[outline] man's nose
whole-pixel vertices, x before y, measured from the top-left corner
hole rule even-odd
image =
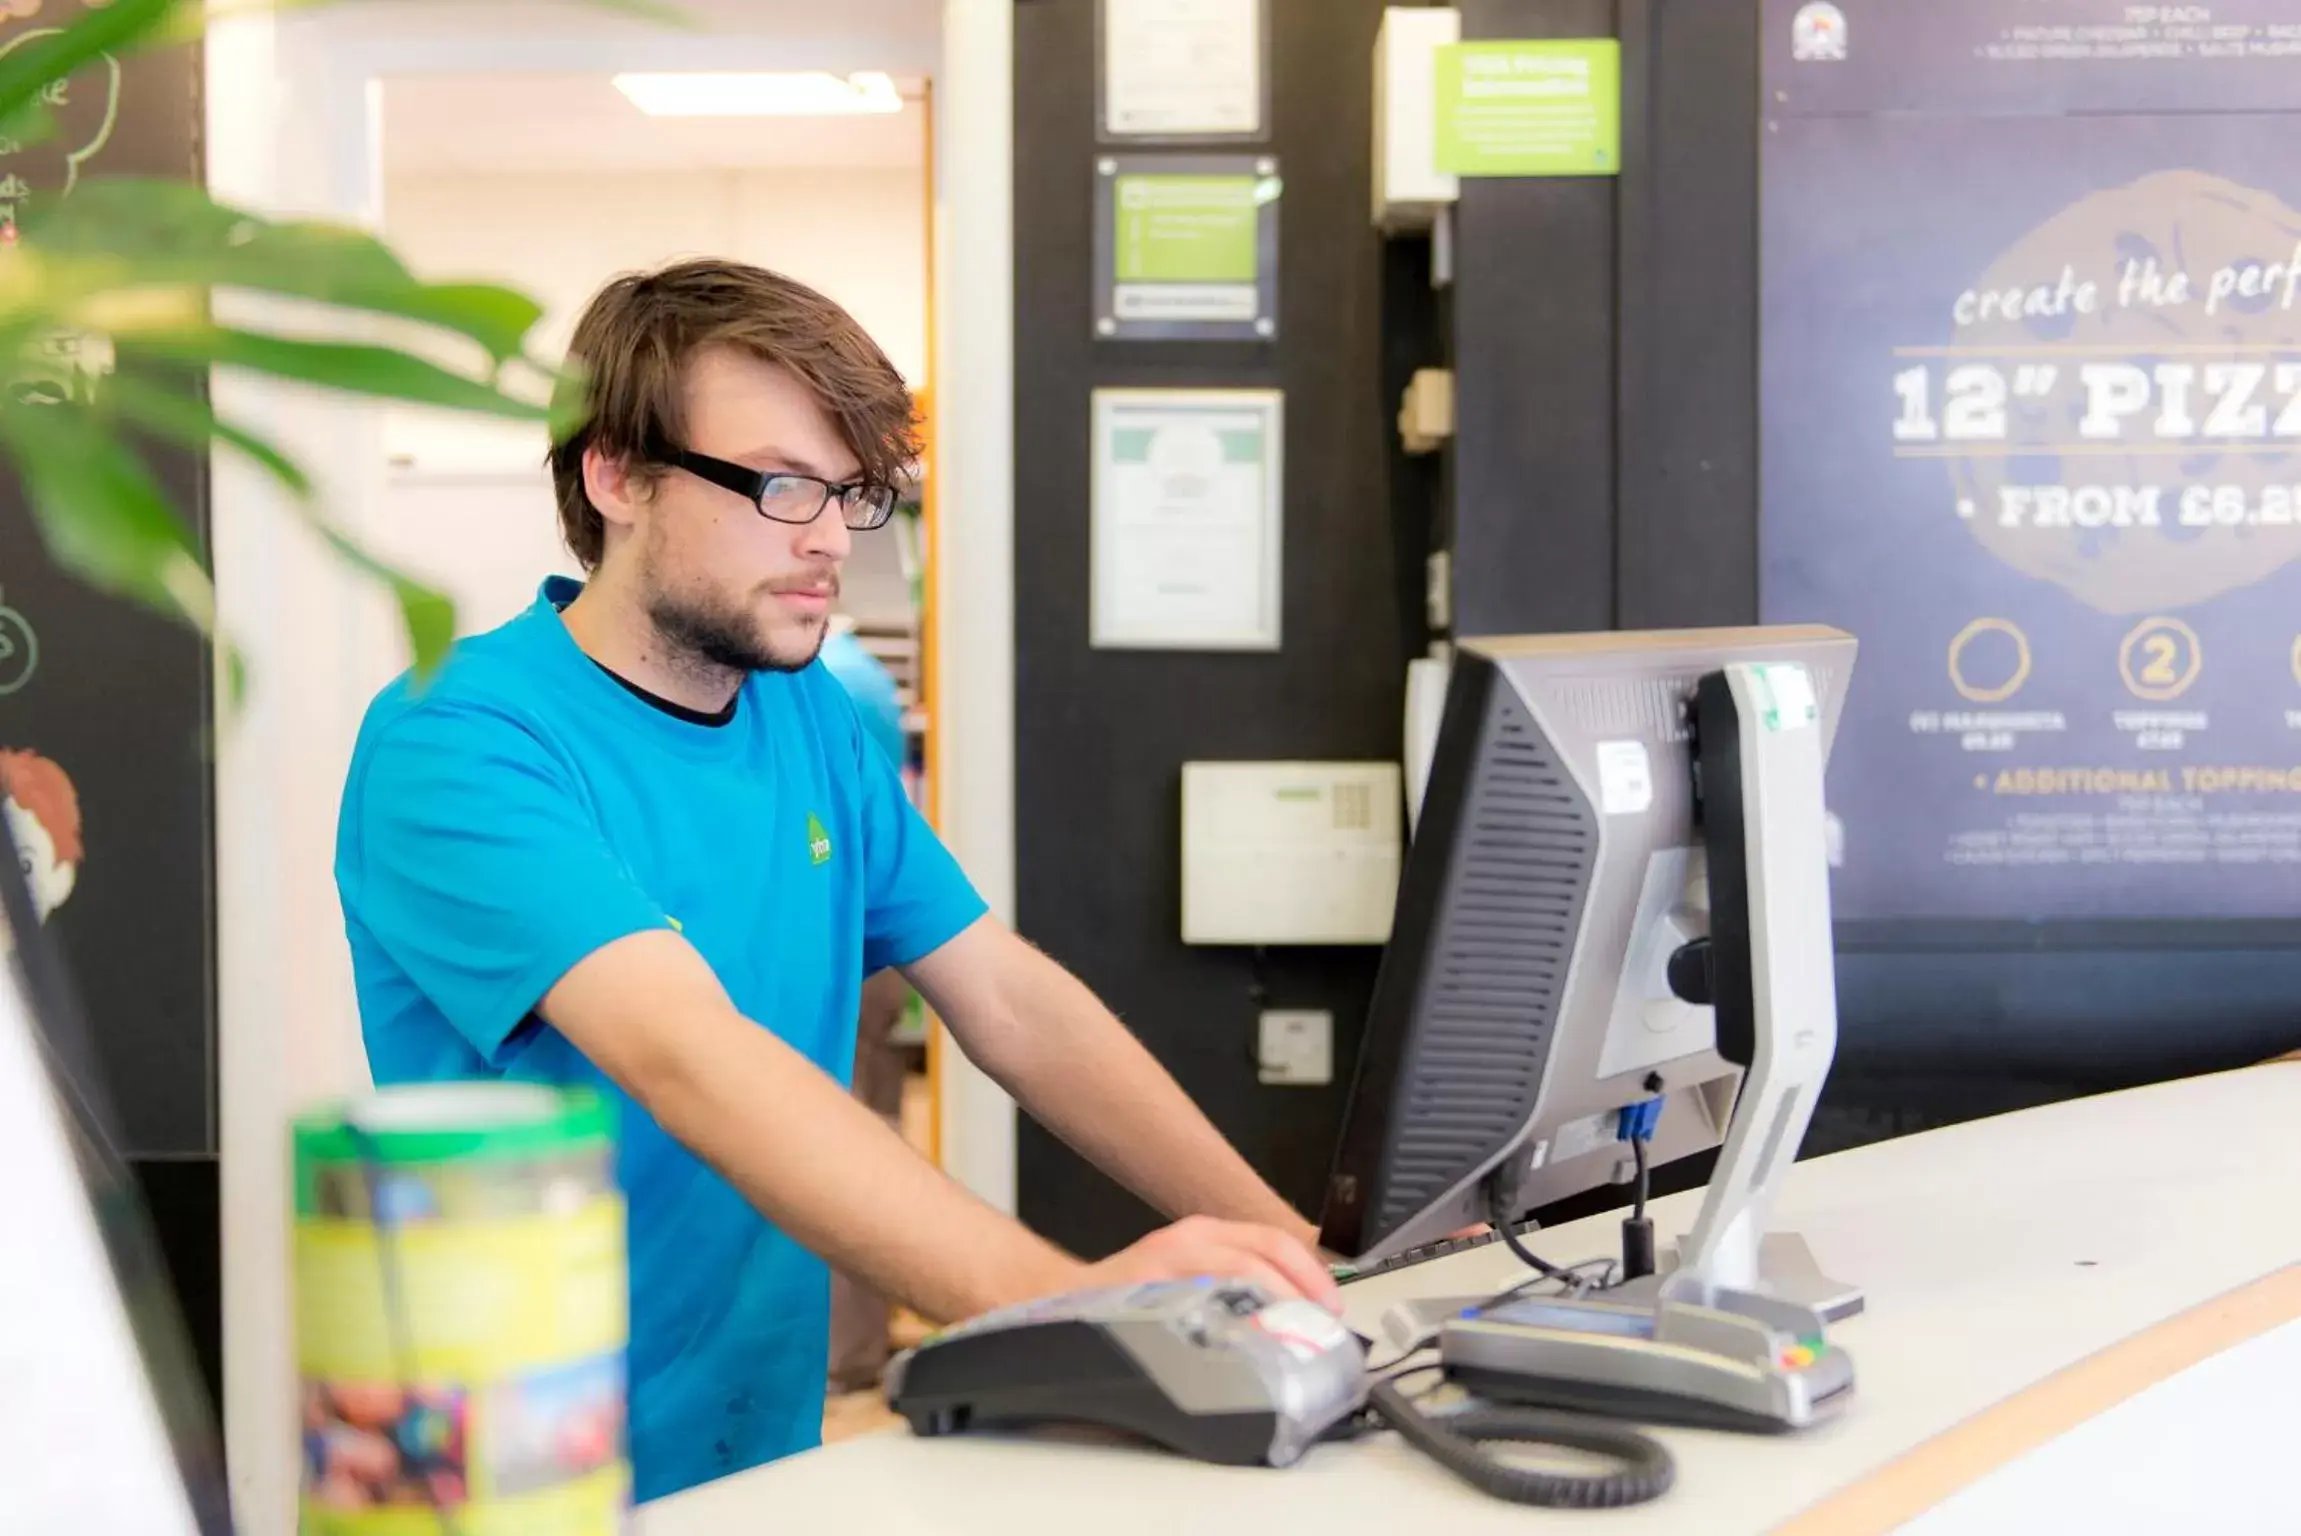
[[[838,502],[834,497],[815,519],[803,528],[797,544],[797,552],[814,559],[835,563],[844,561],[851,552],[853,535],[844,522]]]

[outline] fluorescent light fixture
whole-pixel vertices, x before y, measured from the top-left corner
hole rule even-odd
[[[899,113],[903,103],[892,79],[886,73],[866,72],[843,77],[820,71],[783,73],[741,72],[626,73],[615,76],[612,84],[646,115],[666,117],[830,116]]]

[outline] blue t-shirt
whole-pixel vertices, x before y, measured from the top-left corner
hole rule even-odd
[[[502,628],[462,643],[426,688],[398,681],[371,706],[358,740],[342,807],[336,863],[369,1064],[378,1085],[487,1077],[594,1085],[614,1099],[622,1129],[617,1168],[628,1204],[630,1439],[637,1500],[648,1500],[818,1444],[828,1355],[829,1278],[825,1263],[764,1220],[729,1184],[673,1139],[532,1010],[559,978],[594,949],[637,931],[675,927],[704,955],[737,1007],[844,1085],[851,1076],[861,978],[934,952],[986,911],[949,854],[904,797],[896,767],[866,740],[854,706],[823,666],[748,678],[727,724],[684,721],[635,696],[586,657],[558,614],[581,588],[554,577],[531,609]]]

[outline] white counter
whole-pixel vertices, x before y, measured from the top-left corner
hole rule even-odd
[[[1154,1450],[1038,1439],[917,1439],[898,1429],[805,1454],[642,1508],[640,1536],[759,1536],[763,1533],[853,1531],[859,1536],[1168,1536],[1203,1532],[1290,1533],[1324,1528],[1454,1535],[1602,1525],[1610,1536],[1767,1532],[1979,1412],[2106,1348],[2301,1259],[2301,1065],[2274,1065],[2004,1116],[1797,1165],[1774,1226],[1805,1234],[1825,1269],[1866,1289],[1869,1309],[1832,1335],[1856,1360],[1859,1398],[1838,1422],[1804,1435],[1780,1438],[1663,1430],[1680,1466],[1677,1487],[1660,1502],[1601,1516],[1530,1510],[1480,1495],[1390,1437],[1321,1447],[1288,1470],[1212,1468]],[[1347,1287],[1353,1326],[1373,1335],[1383,1308],[1402,1298],[1489,1292],[1519,1278],[1516,1262],[1497,1245]],[[1543,1234],[1537,1251],[1566,1263],[1615,1251],[1620,1224],[1610,1215]],[[1690,1224],[1697,1195],[1656,1202],[1657,1230],[1666,1241]]]

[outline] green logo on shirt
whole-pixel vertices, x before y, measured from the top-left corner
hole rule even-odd
[[[833,845],[829,834],[817,815],[809,814],[807,828],[812,864],[819,865],[827,863],[832,856]]]

